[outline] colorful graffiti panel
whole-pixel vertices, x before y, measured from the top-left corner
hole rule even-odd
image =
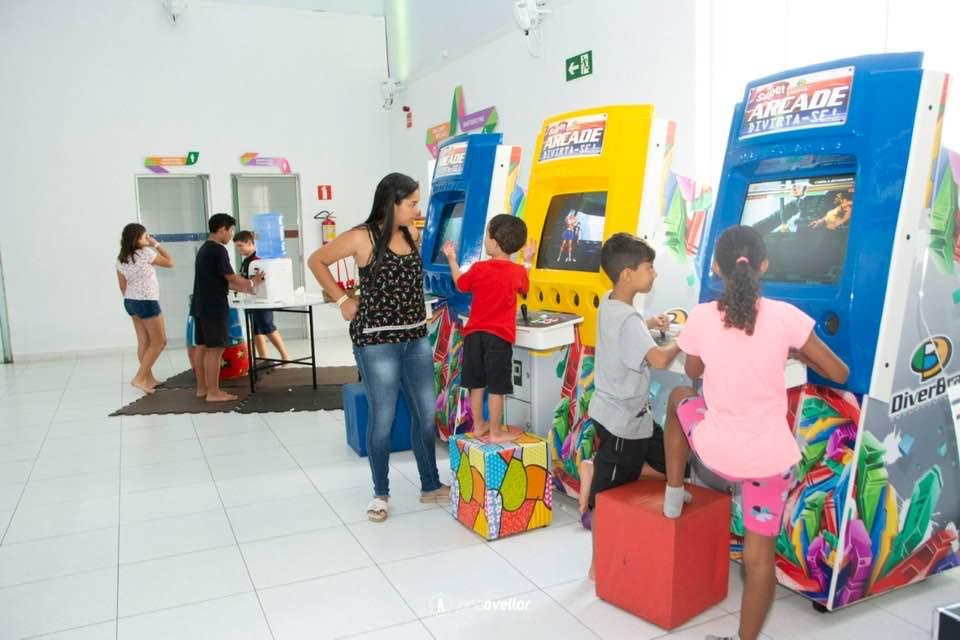
[[[594,348],[583,345],[580,339],[579,328],[575,328],[575,342],[567,348],[566,356],[557,367],[557,377],[562,379],[561,397],[554,411],[554,419],[548,435],[553,471],[557,487],[572,497],[578,497],[580,490],[580,463],[593,457],[596,443],[595,429],[587,414],[594,387]]]
[[[854,394],[808,384],[790,391],[790,415],[803,455],[795,469],[796,483],[788,494],[781,532],[777,539],[776,569],[780,583],[832,609],[847,606],[864,597],[909,584],[960,564],[956,525],[952,522],[938,522],[937,505],[944,487],[941,470],[937,464],[918,470],[910,490],[899,492],[890,477],[891,467],[899,461],[910,442],[888,438],[882,441],[868,430],[860,434],[862,404]],[[742,514],[735,501],[731,529],[731,554],[736,559],[742,550]]]
[[[462,362],[463,336],[463,326],[461,321],[453,316],[445,304],[436,309],[428,327],[428,334],[434,353],[434,375],[436,398],[436,407],[435,422],[438,434],[442,441],[447,442],[451,434],[464,433],[472,430],[473,420],[470,410],[469,391],[460,386]]]

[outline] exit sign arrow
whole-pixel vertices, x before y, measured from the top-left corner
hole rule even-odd
[[[569,81],[591,75],[593,71],[592,54],[592,50],[567,58],[565,62],[565,69],[566,81]]]

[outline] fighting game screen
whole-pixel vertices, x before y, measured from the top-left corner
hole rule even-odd
[[[792,179],[753,183],[749,186],[742,214],[741,224],[752,226],[762,234],[767,248],[769,268],[763,278],[769,281],[837,285],[842,274],[853,211],[855,176],[850,174],[801,179]]]
[[[552,198],[547,213],[541,238],[537,261],[537,268],[589,272],[597,272],[600,267],[600,257],[605,219],[607,192],[587,192],[557,195]]]
[[[441,212],[439,227],[439,239],[434,248],[431,260],[435,264],[447,264],[447,259],[443,252],[443,247],[448,241],[454,243],[459,253],[459,246],[462,230],[465,205],[464,201],[446,203]]]

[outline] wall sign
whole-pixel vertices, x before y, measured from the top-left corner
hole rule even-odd
[[[170,172],[164,167],[175,166],[191,166],[196,164],[198,160],[199,152],[195,151],[190,151],[184,156],[149,156],[144,159],[144,166],[154,173],[161,174],[166,174]]]
[[[459,143],[446,145],[439,153],[435,171],[433,179],[462,175],[464,169],[467,152],[468,142],[457,142]]]
[[[318,185],[317,190],[318,200],[332,200],[332,185]]]
[[[740,139],[781,132],[842,125],[846,122],[855,68],[848,66],[821,71],[767,83],[750,89],[739,134]]]
[[[280,157],[272,157],[260,156],[259,153],[249,152],[241,155],[240,161],[243,166],[248,166],[269,167],[271,166],[280,168],[281,173],[286,174],[291,173],[291,168],[287,159]]]
[[[552,122],[546,124],[543,136],[543,143],[539,159],[540,162],[577,157],[592,156],[599,156],[602,152],[607,116],[601,113],[575,117]]]
[[[570,57],[565,60],[565,73],[567,82],[591,75],[593,74],[592,50]]]
[[[432,157],[437,157],[439,143],[449,137],[457,135],[458,130],[463,133],[478,131],[485,133],[492,132],[496,127],[498,120],[498,113],[494,106],[488,107],[472,113],[466,113],[465,103],[462,86],[457,86],[454,91],[453,101],[451,107],[451,117],[449,122],[444,122],[429,128],[426,137],[426,145]]]

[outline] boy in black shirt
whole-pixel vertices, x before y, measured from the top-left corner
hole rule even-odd
[[[197,396],[206,398],[209,403],[236,400],[237,396],[223,392],[219,386],[220,367],[223,351],[228,344],[229,310],[227,295],[230,289],[247,293],[253,293],[255,286],[264,279],[260,274],[252,280],[244,278],[234,273],[226,247],[232,238],[235,221],[233,217],[219,212],[210,218],[208,240],[200,248],[196,257],[194,286],[190,312],[195,320],[197,349],[195,360],[198,368],[197,377]]]
[[[251,312],[252,318],[255,348],[259,357],[264,359],[267,355],[267,338],[272,343],[279,353],[282,360],[291,360],[282,338],[274,322],[273,312],[269,310],[257,310]],[[250,231],[242,230],[235,234],[233,240],[236,247],[243,259],[240,269],[241,277],[250,278],[249,267],[252,262],[258,259],[254,234]]]

